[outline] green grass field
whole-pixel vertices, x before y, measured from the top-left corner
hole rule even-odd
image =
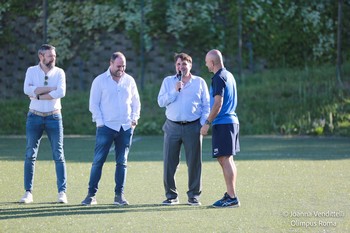
[[[93,154],[94,136],[70,136],[65,138],[65,153],[68,171],[68,205],[55,204],[57,196],[54,167],[47,139],[43,138],[36,167],[34,190],[34,204],[25,205],[17,203],[23,194],[23,162],[25,142],[25,137],[0,137],[0,232],[162,232],[338,232],[350,232],[350,138],[335,138],[252,136],[241,137],[241,150],[236,159],[238,170],[237,188],[242,207],[234,209],[216,209],[211,207],[212,203],[223,196],[225,188],[221,169],[216,161],[211,158],[210,152],[211,142],[210,137],[204,138],[203,157],[203,182],[202,207],[187,207],[187,169],[183,158],[176,177],[181,205],[171,207],[159,205],[164,199],[162,176],[162,136],[141,136],[136,135],[129,157],[126,196],[131,205],[125,207],[113,206],[114,186],[114,172],[115,166],[112,153],[105,165],[97,196],[98,206],[86,207],[80,205],[87,192],[87,186]]]

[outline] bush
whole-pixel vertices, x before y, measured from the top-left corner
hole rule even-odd
[[[243,134],[296,134],[321,135],[325,134],[332,135],[344,135],[349,116],[349,91],[338,87],[335,76],[335,70],[331,65],[322,67],[306,68],[302,70],[278,69],[252,75],[246,78],[238,84],[238,90],[239,104],[237,110],[240,119],[241,125],[240,129]],[[346,78],[349,80],[348,72]]]
[[[302,70],[290,69],[280,69],[267,71],[257,74],[248,75],[243,79],[237,79],[238,97],[238,104],[237,111],[241,125],[240,129],[242,135],[265,134],[329,135],[350,136],[350,96],[349,89],[341,88],[336,84],[335,69],[331,66],[307,68]],[[62,99],[63,111],[62,109],[65,130],[65,134],[95,134],[95,125],[91,119],[91,114],[88,109],[89,92],[70,92]],[[135,132],[140,135],[157,135],[162,134],[162,126],[165,120],[164,108],[160,108],[157,103],[157,97],[161,83],[147,83],[143,89],[139,89],[141,101],[141,117]],[[28,110],[29,101],[24,95],[16,100],[0,100],[0,109],[2,109],[2,115],[0,119],[0,134],[25,134],[25,117]],[[344,86],[349,85],[350,81],[350,65],[345,65],[344,70]]]

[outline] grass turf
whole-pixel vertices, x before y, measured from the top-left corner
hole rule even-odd
[[[210,137],[204,138],[203,155],[203,183],[202,206],[198,207],[187,206],[187,168],[183,156],[176,177],[181,205],[174,206],[161,206],[164,196],[162,177],[162,136],[144,136],[140,137],[136,136],[129,155],[128,174],[125,193],[130,205],[126,207],[113,206],[114,174],[115,165],[112,152],[104,167],[97,197],[98,206],[86,207],[79,205],[86,195],[94,145],[94,136],[70,136],[65,138],[65,151],[68,173],[68,205],[55,204],[57,196],[54,166],[50,153],[50,147],[46,137],[42,140],[37,163],[34,186],[34,203],[29,205],[17,204],[23,193],[23,158],[25,141],[23,137],[0,137],[0,232],[350,232],[350,170],[350,138],[279,137],[261,136],[241,137],[241,151],[235,161],[238,169],[237,188],[242,207],[235,209],[216,209],[211,207],[212,203],[223,196],[225,187],[221,169],[216,161],[211,158],[210,151],[211,144]]]

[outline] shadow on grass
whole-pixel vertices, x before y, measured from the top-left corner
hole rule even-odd
[[[197,211],[205,209],[215,209],[210,206],[197,206],[195,207],[182,204],[174,206],[166,206],[159,204],[140,204],[125,206],[118,206],[111,204],[105,204],[89,206],[75,205],[69,205],[54,203],[47,203],[35,204],[35,207],[31,204],[22,204],[15,202],[4,202],[0,204],[1,207],[18,205],[18,207],[1,208],[0,215],[0,220],[15,219],[25,218],[42,217],[49,217],[77,215],[84,215],[107,214],[119,214],[137,212],[154,212],[177,211]]]
[[[236,157],[237,160],[283,160],[287,159],[322,160],[350,159],[350,138],[342,137],[317,137],[297,136],[293,137],[273,136],[240,136],[241,151]],[[163,136],[135,136],[131,148],[129,156],[129,161],[163,161]],[[83,162],[92,163],[95,141],[95,136],[66,136],[64,140],[64,145],[65,155],[67,162]],[[0,137],[0,160],[19,161],[24,161],[25,137],[21,137]],[[51,149],[47,138],[43,138],[39,151],[38,160],[52,160]],[[203,161],[214,162],[217,161],[211,157],[211,137],[209,136],[203,138]],[[113,150],[106,160],[113,161],[114,159]],[[184,151],[182,150],[181,161],[185,159]]]

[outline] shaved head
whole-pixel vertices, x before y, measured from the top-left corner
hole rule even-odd
[[[222,55],[220,51],[216,49],[211,49],[207,54],[205,59],[206,65],[207,66],[209,71],[214,73],[218,70],[224,67]]]
[[[208,57],[209,55],[210,61],[211,59],[214,63],[214,65],[219,65],[223,63],[222,55],[220,51],[219,50],[213,49],[214,50],[210,50],[207,54]]]

